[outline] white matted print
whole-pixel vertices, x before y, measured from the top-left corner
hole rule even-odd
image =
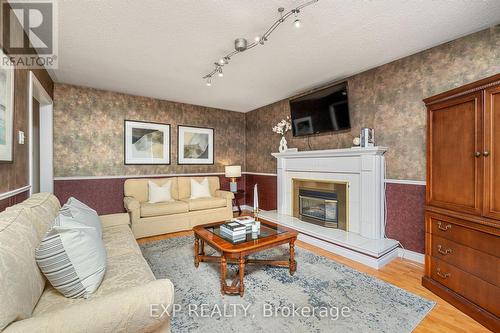
[[[125,120],[124,138],[125,154],[125,164],[170,164],[170,125],[168,124],[146,122]]]
[[[214,129],[210,128],[193,127],[183,126],[178,126],[178,164],[214,164]]]
[[[0,63],[0,162],[13,162],[13,136],[14,94],[14,70]],[[3,58],[4,54],[0,47],[0,57]]]

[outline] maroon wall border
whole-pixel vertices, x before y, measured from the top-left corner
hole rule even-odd
[[[386,235],[401,242],[405,249],[424,254],[425,240],[424,215],[425,189],[424,185],[386,183],[387,213]],[[100,214],[107,214],[124,212],[123,201],[123,184],[127,178],[110,178],[104,179],[56,180],[54,184],[54,192],[63,205],[71,195],[92,207]],[[277,175],[243,174],[238,180],[238,189],[245,189],[245,199],[240,201],[240,205],[253,205],[253,186],[258,183],[260,208],[264,210],[277,210]],[[219,174],[221,189],[229,190],[229,179]],[[6,204],[0,201],[0,209]]]
[[[74,197],[88,205],[94,209],[101,215],[125,212],[123,203],[124,191],[124,183],[126,179],[138,178],[136,177],[125,177],[121,178],[84,179],[67,180],[63,179],[54,181],[54,193],[63,205],[70,197]],[[229,190],[229,179],[221,175],[215,175],[220,177],[220,184],[222,189]],[[245,189],[245,179],[242,177],[238,179],[238,189]],[[156,177],[152,176],[151,178],[167,178],[175,176],[163,177]],[[244,201],[239,203],[243,205]],[[194,174],[193,176],[198,176]]]
[[[29,190],[27,190],[17,194],[4,199],[0,200],[0,213],[9,207],[19,203],[25,200],[29,197]]]

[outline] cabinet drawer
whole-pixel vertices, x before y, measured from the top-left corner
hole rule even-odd
[[[495,256],[500,258],[500,237],[475,230],[450,222],[442,220],[436,217],[427,215],[427,224],[428,232],[432,234],[455,242]]]
[[[497,316],[500,316],[500,288],[493,285],[473,275],[463,271],[439,259],[433,257],[430,259],[431,273],[431,278],[468,299],[474,303]]]
[[[494,256],[474,249],[435,235],[431,235],[431,255],[457,267],[490,283],[498,287],[500,286],[500,258]]]

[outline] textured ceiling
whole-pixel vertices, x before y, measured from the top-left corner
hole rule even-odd
[[[306,1],[220,0],[67,0],[59,2],[59,68],[52,73],[55,81],[175,101],[245,112],[282,99],[304,90],[357,73],[499,23],[500,19],[500,1],[400,0],[369,1],[321,0],[301,12],[302,29],[292,28],[292,20],[286,22],[275,31],[267,44],[235,56],[225,69],[223,78],[214,78],[213,87],[207,87],[201,77],[213,68],[213,62],[233,48],[233,40],[240,36],[250,40],[264,31],[277,17],[277,7],[284,6],[287,10]]]

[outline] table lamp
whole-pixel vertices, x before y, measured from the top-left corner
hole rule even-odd
[[[229,166],[225,166],[225,177],[227,177],[231,179],[230,184],[230,191],[233,192],[237,192],[237,184],[236,179],[237,177],[241,177],[241,166],[239,165],[231,165]]]

